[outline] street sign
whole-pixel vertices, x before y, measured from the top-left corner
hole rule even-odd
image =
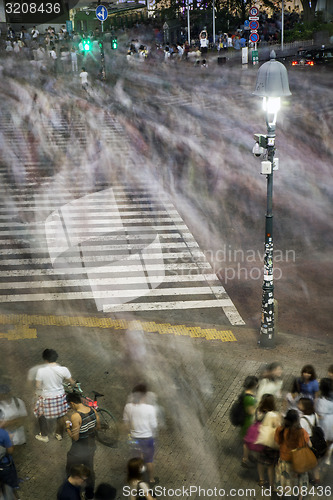
[[[252,50],[252,61],[253,65],[255,65],[259,63],[259,61],[258,50]]]
[[[258,21],[251,21],[249,25],[250,29],[253,31],[257,30],[259,28],[259,24]]]
[[[258,8],[256,7],[251,7],[250,12],[250,16],[257,16],[259,11],[258,12]]]
[[[257,32],[255,31],[251,32],[251,33],[249,38],[251,42],[255,43],[259,41],[259,36]]]
[[[108,16],[108,12],[106,8],[102,5],[99,5],[96,9],[96,17],[102,22],[106,20]]]
[[[244,23],[244,28],[248,28],[250,23],[249,20],[245,20]]]
[[[259,16],[249,16],[249,20],[259,20]]]

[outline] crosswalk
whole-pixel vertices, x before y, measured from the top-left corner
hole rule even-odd
[[[212,309],[222,310],[231,324],[241,326],[244,322],[196,241],[168,196],[161,193],[160,186],[115,184],[111,187],[103,180],[85,179],[80,152],[89,150],[91,138],[84,130],[84,117],[79,114],[70,123],[61,114],[52,113],[52,108],[48,119],[39,124],[49,154],[54,150],[65,155],[77,154],[72,169],[62,169],[58,172],[34,150],[34,143],[17,125],[9,110],[0,124],[0,144],[6,152],[9,167],[0,165],[0,304],[29,306],[34,303],[47,305],[78,302],[84,307],[88,305],[103,313],[117,313],[153,311]],[[99,127],[92,155],[99,154],[99,144],[126,163],[127,158],[130,162],[128,139],[121,126],[111,114],[102,113],[103,126]]]
[[[125,186],[116,186],[77,198],[63,192],[55,184],[46,196],[36,193],[33,200],[17,200],[15,213],[35,215],[30,223],[11,217],[7,206],[0,206],[0,242],[1,254],[0,277],[0,303],[20,303],[66,301],[93,301],[97,310],[106,313],[221,308],[232,325],[245,324],[193,236],[170,200],[159,194],[154,195],[145,187],[132,189]]]

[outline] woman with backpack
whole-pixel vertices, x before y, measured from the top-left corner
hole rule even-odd
[[[326,441],[327,441],[328,449],[325,459],[325,464],[330,465],[331,461],[331,457],[333,449],[333,379],[328,378],[321,379],[319,388],[320,390],[320,396],[315,402],[315,408],[319,418],[319,426],[323,429]]]
[[[300,424],[302,428],[306,430],[310,437],[310,439],[312,438],[313,428],[318,425],[318,417],[315,412],[314,403],[312,399],[306,398],[301,398],[298,402],[298,408],[301,412],[300,417]],[[311,482],[316,485],[320,485],[320,476],[319,465],[312,471],[313,478]]]
[[[255,376],[247,376],[244,382],[243,386],[244,390],[242,398],[243,396],[244,419],[242,424],[240,434],[244,438],[249,428],[254,421],[257,402],[255,397],[258,384],[258,378]],[[249,449],[245,442],[243,444],[243,457],[241,463],[242,467],[249,468],[252,466],[249,463]]]
[[[146,469],[142,458],[136,457],[131,459],[130,459],[127,465],[127,476],[128,486],[126,489],[129,493],[130,500],[154,500],[151,494],[152,489],[149,489],[149,485],[143,481],[143,475]]]
[[[298,500],[302,500],[302,486],[304,491],[308,491],[309,487],[308,473],[297,473],[293,470],[292,461],[292,450],[302,447],[306,444],[311,445],[309,434],[301,427],[300,423],[299,412],[293,409],[288,411],[284,419],[284,423],[276,429],[274,438],[278,445],[280,454],[278,463],[276,467],[276,488],[280,494],[283,490],[290,493],[290,491],[296,491],[292,488],[298,488]]]

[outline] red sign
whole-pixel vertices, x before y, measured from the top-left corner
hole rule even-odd
[[[249,39],[250,39],[251,42],[255,43],[259,41],[259,36],[257,32],[255,31],[253,31],[250,35]]]
[[[250,21],[249,28],[250,26],[250,30],[254,31],[258,29],[259,27],[259,23],[256,21]]]
[[[257,16],[259,12],[257,7],[251,7],[250,12],[250,16]]]

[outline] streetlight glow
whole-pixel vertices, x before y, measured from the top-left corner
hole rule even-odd
[[[280,110],[281,106],[281,101],[280,97],[264,97],[263,100],[263,108],[266,113],[266,122],[271,126],[275,125],[276,123],[278,111]]]
[[[263,100],[263,109],[269,114],[277,114],[281,107],[281,101],[280,97],[264,97]]]

